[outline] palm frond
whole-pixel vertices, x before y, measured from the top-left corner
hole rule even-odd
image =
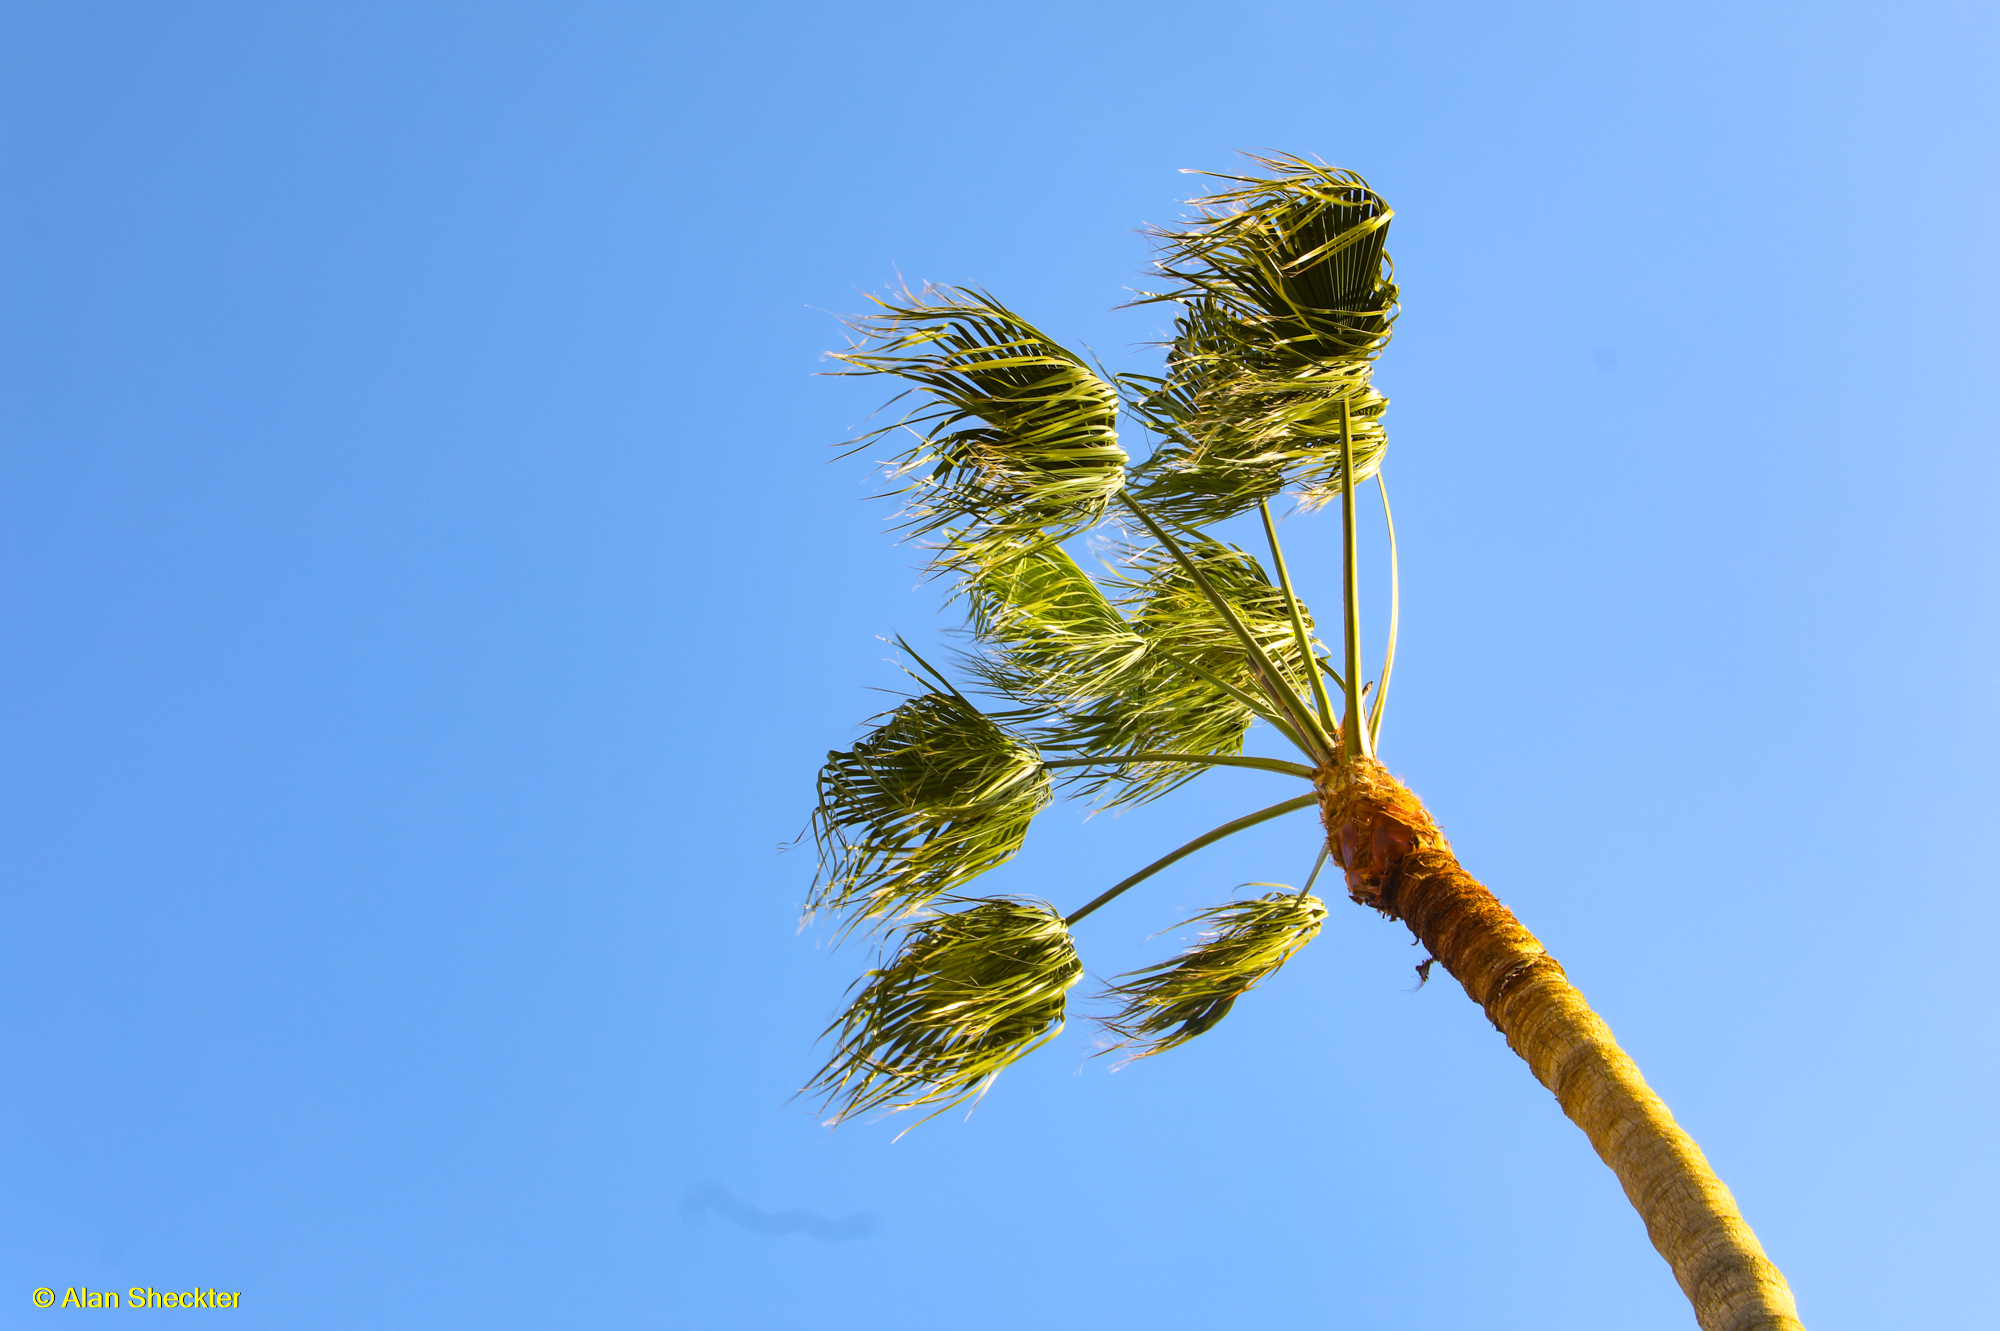
[[[1145,640],[1125,619],[1096,581],[1054,540],[1037,536],[985,541],[977,548],[961,544],[949,558],[965,575],[962,586],[972,637],[988,650],[967,660],[967,665],[989,688],[1026,706],[1057,706],[1097,695],[1105,682],[1139,666],[1145,654]]]
[[[1047,902],[1000,896],[978,901],[959,912],[926,916],[902,927],[896,954],[860,982],[860,992],[825,1034],[838,1040],[838,1049],[806,1089],[825,1094],[832,1122],[887,1106],[899,1109],[935,1104],[939,1113],[983,1091],[1001,1069],[1050,1040],[1062,1029],[1067,991],[1082,976],[1082,968],[1064,921]]]
[[[1118,754],[1147,751],[1235,755],[1254,713],[1219,686],[1155,646],[1066,551],[1050,541],[1030,541],[1008,548],[993,542],[963,564],[973,639],[985,650],[966,656],[965,666],[986,685],[1036,719],[1030,731],[1038,747],[1071,755]],[[1201,769],[1178,763],[1120,764],[1067,771],[1062,781],[1088,795],[1116,786],[1119,804],[1156,797],[1194,777]],[[1111,589],[1130,594],[1125,582],[1114,582]]]
[[[1327,910],[1320,898],[1287,890],[1223,905],[1201,913],[1187,924],[1209,923],[1202,940],[1179,956],[1121,977],[1126,982],[1108,987],[1103,996],[1120,1002],[1120,1012],[1102,1022],[1124,1038],[1117,1047],[1135,1048],[1134,1057],[1150,1056],[1179,1045],[1212,1028],[1228,1013],[1237,999],[1271,974],[1318,933]]]
[[[1113,581],[1120,594],[1117,600],[1155,655],[1195,666],[1244,692],[1257,694],[1258,680],[1242,640],[1218,612],[1186,566],[1158,545],[1134,548],[1126,562],[1136,573]],[[1292,605],[1255,556],[1239,547],[1199,534],[1186,532],[1178,542],[1182,554],[1200,570],[1209,587],[1225,602],[1264,656],[1284,677],[1271,683],[1296,693],[1305,689],[1315,666],[1293,628]],[[1308,636],[1314,621],[1303,604],[1297,609]]]
[[[1085,756],[1152,752],[1197,755],[1240,755],[1249,724],[1261,713],[1259,688],[1243,646],[1179,563],[1157,546],[1127,552],[1128,574],[1097,581],[1051,539],[1018,538],[959,551],[973,638],[985,651],[968,655],[964,663],[985,685],[1037,719],[1029,730],[1037,746],[1052,753]],[[1297,689],[1310,677],[1283,592],[1247,552],[1204,537],[1190,536],[1184,548]],[[1079,766],[1062,780],[1088,794],[1111,793],[1107,806],[1154,799],[1200,774],[1198,765],[1166,761],[1109,763],[1101,768]]]
[[[1326,501],[1349,482],[1334,444],[1343,432],[1342,405],[1353,433],[1353,481],[1373,474],[1386,444],[1381,418],[1388,402],[1370,383],[1374,359],[1387,343],[1398,307],[1384,246],[1391,211],[1360,176],[1293,156],[1253,157],[1272,177],[1224,177],[1240,186],[1196,200],[1197,219],[1186,227],[1156,231],[1164,251],[1159,269],[1175,284],[1144,299],[1181,304],[1164,378],[1127,376],[1128,405],[1163,441],[1134,475],[1134,494],[1156,511],[1182,522],[1215,522],[1290,489],[1310,505]]]
[[[1117,444],[1117,391],[1080,358],[980,291],[936,287],[899,304],[878,300],[879,312],[854,322],[866,341],[834,357],[854,368],[846,373],[891,375],[907,383],[920,403],[907,417],[863,437],[856,446],[908,430],[916,441],[889,462],[891,475],[907,480],[907,525],[917,535],[956,525],[974,536],[1055,528],[1069,532],[1094,523],[1125,482],[1126,452]]]
[[[973,639],[982,649],[963,658],[967,671],[1035,719],[1028,729],[1038,747],[1071,755],[1151,753],[1239,754],[1251,720],[1262,712],[1244,652],[1209,604],[1161,551],[1134,555],[1134,574],[1097,582],[1051,540],[1013,540],[958,551]],[[1077,767],[1061,779],[1087,792],[1114,791],[1113,804],[1152,799],[1199,774],[1200,767],[1179,761],[1122,761],[1098,767]],[[1266,641],[1283,598],[1242,553],[1211,542],[1201,548],[1208,569],[1232,597],[1242,601]],[[1296,659],[1296,639],[1283,648]]]
[[[818,780],[819,801],[812,820],[822,868],[810,902],[812,910],[855,910],[864,918],[910,910],[1011,858],[1020,848],[1032,817],[1051,802],[1051,782],[1036,750],[956,693],[934,690],[905,701],[850,750],[830,752]]]
[[[1128,501],[1126,506],[1208,604],[1215,615],[1244,649],[1244,663],[1280,730],[1317,763],[1332,759],[1331,737],[1308,705],[1303,703],[1291,673],[1274,660],[1201,559],[1178,540],[1147,510]],[[1315,664],[1313,643],[1303,623],[1303,611],[1285,587],[1282,593],[1295,630],[1294,643],[1306,672],[1310,672]],[[1239,550],[1234,550],[1255,570],[1255,561]],[[1186,528],[1200,542],[1210,539]]]

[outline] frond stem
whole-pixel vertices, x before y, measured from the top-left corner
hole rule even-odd
[[[1318,659],[1304,625],[1301,607],[1293,589],[1268,502],[1259,500],[1259,510],[1302,660]],[[1331,734],[1335,724],[1329,697],[1319,670],[1309,670],[1310,685],[1323,727]]]
[[[1381,497],[1387,533],[1390,580],[1390,612],[1384,662],[1370,717],[1370,739],[1374,747],[1379,750],[1379,733],[1396,652],[1399,623],[1400,593],[1397,546],[1393,517],[1381,472],[1379,468],[1375,476]]]
[[[1203,765],[1232,766],[1289,775],[1311,780],[1315,775],[1315,770],[1304,765],[1273,759],[1227,755],[1211,755],[1146,751],[1133,753],[1062,759],[1044,759],[1043,766],[1050,768],[1152,762],[1176,762]]]
[[[1309,793],[1234,820],[1199,837],[1147,866],[1108,890],[1065,918],[1064,923],[1071,926],[1132,887],[1190,854],[1235,833],[1290,812],[1310,807],[1317,804],[1317,793]]]
[[[1327,861],[1330,855],[1330,846],[1323,844],[1320,849],[1316,862],[1304,885],[1297,894],[1302,897],[1308,895]]]
[[[1345,762],[1371,756],[1360,694],[1358,540],[1354,487],[1351,408],[1346,397],[1341,400],[1342,425],[1341,448],[1343,486],[1341,504],[1343,539],[1344,680],[1345,708],[1342,723],[1342,757]]]

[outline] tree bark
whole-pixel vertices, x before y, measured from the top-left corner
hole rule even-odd
[[[1346,872],[1351,898],[1402,921],[1475,1000],[1616,1175],[1691,1303],[1702,1331],[1802,1331],[1792,1294],[1694,1141],[1685,1133],[1557,963],[1492,893],[1463,870],[1420,801],[1375,761],[1362,757],[1321,775],[1317,783],[1331,856]]]

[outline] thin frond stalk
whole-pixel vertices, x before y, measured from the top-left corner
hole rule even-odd
[[[1044,761],[1044,766],[1051,768],[1159,762],[1217,766],[1231,766],[1295,776],[1310,780],[1317,774],[1314,768],[1281,760],[1239,756],[1143,752]]]
[[[1206,910],[1186,924],[1208,924],[1202,941],[1179,956],[1125,975],[1101,996],[1121,1003],[1119,1013],[1101,1020],[1106,1027],[1125,1038],[1114,1047],[1134,1048],[1133,1057],[1147,1057],[1181,1045],[1217,1025],[1241,996],[1276,971],[1319,932],[1326,915],[1326,903],[1305,893],[1284,890]]]
[[[1065,924],[1050,904],[1025,898],[999,897],[966,903],[970,909],[921,918],[901,928],[895,954],[858,982],[861,991],[826,1032],[839,1046],[805,1090],[825,1095],[831,1124],[881,1108],[896,1110],[936,1104],[938,1114],[983,1092],[1000,1070],[1052,1039],[1063,1027],[1067,991],[1084,973]]]
[[[1065,924],[1073,925],[1134,886],[1191,854],[1231,835],[1288,813],[1313,806],[1318,796],[1309,794],[1285,801],[1227,823],[1191,841],[1115,885],[1065,918]]]
[[[1300,890],[1300,895],[1309,894],[1328,860],[1330,855],[1330,848],[1323,844],[1313,867],[1304,885]]]
[[[1335,670],[1331,662],[1325,658],[1319,658],[1318,663],[1325,675],[1332,680],[1336,688],[1345,693],[1345,682],[1341,673]]]
[[[1390,581],[1390,609],[1384,661],[1370,716],[1370,739],[1375,751],[1379,753],[1382,718],[1396,654],[1400,612],[1400,586],[1398,552],[1394,522],[1382,474],[1378,471],[1375,477],[1382,503],[1387,535],[1387,547]]]
[[[1361,701],[1358,542],[1355,499],[1351,470],[1343,470],[1349,479],[1341,493],[1343,552],[1343,628],[1345,676],[1345,708],[1341,726],[1342,756],[1345,761],[1372,756]],[[1344,430],[1340,443],[1344,469],[1352,455],[1350,436]],[[1343,403],[1342,418],[1344,424],[1349,420]]]
[[[1308,660],[1318,660],[1312,640],[1305,627],[1299,602],[1293,589],[1268,502],[1260,501],[1259,508],[1276,572],[1278,576],[1301,654]],[[1313,669],[1309,673],[1311,687],[1323,727],[1331,734],[1335,724],[1331,704],[1319,671]]]

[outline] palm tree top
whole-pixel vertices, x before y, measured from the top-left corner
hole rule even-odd
[[[966,895],[971,882],[1018,852],[1036,815],[1065,796],[1115,807],[1155,800],[1214,766],[1247,767],[1309,783],[1371,749],[1384,691],[1364,716],[1355,614],[1342,614],[1341,660],[1329,653],[1290,581],[1270,505],[1286,494],[1308,508],[1341,499],[1351,528],[1353,485],[1378,476],[1387,441],[1371,371],[1392,330],[1397,298],[1384,245],[1392,211],[1359,175],[1301,158],[1251,158],[1269,174],[1220,177],[1225,189],[1195,200],[1183,225],[1158,229],[1160,289],[1139,298],[1178,310],[1161,374],[1108,376],[985,291],[963,286],[902,293],[856,321],[842,372],[896,380],[902,413],[852,446],[892,445],[882,464],[902,505],[901,528],[931,545],[933,570],[967,614],[969,645],[937,667],[905,645],[919,689],[822,769],[814,828],[823,866],[810,905],[850,930],[885,930],[885,957],[829,1032],[839,1047],[814,1082],[837,1120],[862,1111],[957,1104],[1061,1028],[1067,990],[1080,975],[1069,927],[1167,866],[1233,833],[1316,804],[1314,787],[1226,823],[1155,860],[1064,915],[1050,904]],[[1111,987],[1107,1028],[1144,1053],[1168,1049],[1206,1030],[1317,932],[1325,910],[1317,898],[1287,889],[1203,912],[1204,941]],[[1246,732],[1262,721],[1300,751],[1297,763],[1244,755]],[[1120,555],[1112,570],[1092,575],[1068,546],[1103,529]],[[1266,536],[1261,556],[1210,529],[1254,509]],[[1118,428],[1148,441],[1136,462]]]
[[[821,865],[810,908],[841,916],[844,930],[882,930],[882,957],[826,1032],[836,1048],[808,1088],[824,1095],[833,1121],[876,1110],[944,1109],[979,1097],[1006,1066],[1055,1038],[1083,968],[1071,930],[1080,922],[1170,865],[1248,827],[1316,807],[1323,826],[1322,858],[1305,885],[1220,904],[1195,916],[1201,940],[1108,986],[1103,1026],[1137,1057],[1168,1051],[1207,1031],[1320,931],[1327,909],[1310,888],[1329,858],[1342,869],[1350,898],[1406,924],[1505,1035],[1619,1177],[1708,1331],[1800,1331],[1790,1293],[1707,1162],[1541,943],[1459,863],[1421,802],[1375,759],[1396,639],[1394,530],[1382,477],[1385,401],[1370,380],[1398,312],[1386,242],[1392,211],[1359,175],[1302,158],[1270,154],[1193,205],[1182,225],[1158,229],[1160,289],[1139,298],[1177,311],[1160,374],[1107,376],[982,290],[940,287],[881,302],[840,357],[850,372],[899,380],[910,409],[857,444],[898,441],[887,461],[908,531],[931,542],[933,571],[967,613],[970,643],[941,670],[907,647],[919,689],[822,769],[814,824]],[[969,895],[971,882],[1017,853],[1037,815],[1062,796],[1115,805],[1152,801],[1215,766],[1245,767],[1308,783],[1307,789],[1189,840],[1068,911],[1028,897]],[[1339,504],[1343,580],[1334,655],[1292,584],[1270,505],[1285,495],[1305,507]],[[1389,537],[1391,601],[1385,658],[1375,681],[1362,680],[1357,487],[1375,481]],[[1088,573],[1068,546],[1108,524],[1123,558],[1108,575]],[[1298,750],[1299,762],[1245,755],[1245,732],[1261,721]],[[1216,525],[1256,511],[1269,561],[1219,535]],[[1120,421],[1148,443],[1131,451]]]

